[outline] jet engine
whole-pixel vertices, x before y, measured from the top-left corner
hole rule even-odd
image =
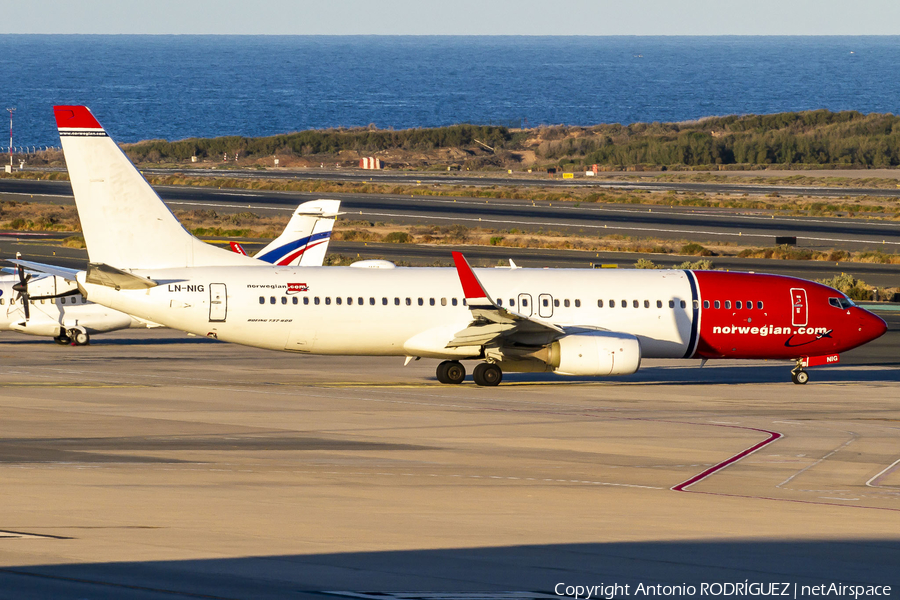
[[[581,331],[567,335],[545,346],[504,346],[485,350],[485,356],[498,364],[504,371],[517,372],[541,372],[552,371],[559,374],[581,376],[600,376],[623,375],[634,373],[639,369],[641,361],[641,349],[639,340],[634,336],[629,334],[605,331]]]
[[[598,331],[566,335],[551,344],[549,364],[555,373],[568,375],[595,376],[625,375],[633,373],[639,369],[641,361],[641,349],[639,340],[633,335],[611,332]]]

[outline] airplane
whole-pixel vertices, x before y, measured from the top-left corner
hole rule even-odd
[[[90,258],[87,271],[67,271],[91,301],[176,329],[249,346],[309,354],[396,356],[439,359],[435,375],[441,383],[460,384],[467,374],[462,360],[478,361],[471,376],[478,386],[499,385],[505,372],[547,372],[579,376],[627,375],[636,372],[645,358],[717,359],[782,359],[795,363],[790,375],[795,384],[808,383],[807,367],[838,363],[839,354],[885,334],[886,322],[854,304],[845,294],[824,285],[797,278],[762,274],[692,270],[472,269],[460,252],[453,252],[454,268],[385,268],[260,266],[258,262],[219,266],[217,253],[229,251],[204,245],[187,233],[85,106],[57,106],[55,115]],[[59,268],[16,260],[19,265],[61,274]]]
[[[319,199],[301,204],[296,209],[282,234],[255,254],[254,258],[272,264],[287,266],[322,266],[336,218],[339,214],[340,200]],[[248,255],[240,244],[232,241],[230,245],[232,251],[244,255]]]
[[[159,327],[159,325],[88,301],[75,284],[74,280],[37,273],[27,273],[21,266],[16,273],[0,275],[0,331],[11,331],[31,335],[51,337],[59,344],[81,346],[89,344],[91,335],[129,328]],[[319,199],[299,204],[281,235],[252,257],[263,263],[300,266],[322,266],[336,218],[339,214],[340,200]],[[230,255],[223,254],[222,265],[229,264]],[[238,247],[242,254],[246,254],[237,242],[231,242],[232,248]]]

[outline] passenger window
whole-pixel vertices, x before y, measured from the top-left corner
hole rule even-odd
[[[763,308],[763,302],[761,301],[757,301],[757,309],[762,310]]]
[[[462,304],[463,306],[467,306],[467,301],[464,297],[462,300]]]
[[[314,299],[314,303],[315,305],[319,305],[320,303],[320,299],[319,297],[315,297]]]
[[[714,308],[717,309],[721,308],[721,304],[719,300],[715,300],[717,301],[714,301]]]
[[[444,297],[442,297],[441,300],[441,306],[447,306],[447,299]]]
[[[657,300],[656,305],[657,303],[657,308],[660,309],[663,307],[663,304],[661,300]]]
[[[639,301],[637,300],[633,300],[633,307],[635,308],[639,308]]]
[[[382,300],[382,305],[388,305],[388,299],[387,297],[383,297]]]
[[[455,297],[451,299],[451,302],[452,306],[456,306],[458,305],[458,301]]]
[[[509,306],[514,307],[515,305],[515,301],[514,299],[510,299],[509,302]]]
[[[436,303],[434,298],[430,298],[429,301],[429,305],[431,306],[435,306]]]
[[[292,299],[292,304],[297,305],[299,302],[299,300],[295,295]]]
[[[394,299],[394,304],[395,306],[399,306],[400,304],[400,298],[396,297]]]
[[[406,300],[406,304],[407,306],[411,306],[412,304],[411,298],[408,297],[404,300]]]
[[[353,299],[352,297],[348,297],[347,300],[347,305],[352,305],[353,303]],[[337,298],[337,303],[340,304],[341,302],[341,298]]]
[[[675,304],[674,300],[669,300],[668,303],[668,305],[670,309],[674,309],[675,308]]]
[[[273,295],[271,298],[270,296],[270,304],[274,304],[276,303],[276,299]]]
[[[362,306],[363,304],[364,306],[364,299],[363,297],[359,297],[358,300],[358,305]],[[370,303],[374,304],[374,298],[371,298],[372,302]]]
[[[528,307],[528,299],[521,299],[521,306],[524,307]]]
[[[598,307],[599,308],[603,308],[604,304],[604,302],[602,299],[598,299],[597,303]]]
[[[649,300],[644,300],[644,308],[648,308],[650,307],[650,303]]]
[[[1,298],[0,299],[0,305],[4,305],[5,303],[5,299]]]
[[[570,307],[570,303],[569,299],[565,299],[564,301],[564,305],[566,308]],[[558,304],[557,305],[558,307]]]
[[[748,310],[753,308],[753,301],[747,301],[746,303],[746,307]]]
[[[621,303],[621,307],[623,308],[627,308],[627,300],[622,300]]]
[[[336,305],[341,305],[342,303],[342,298],[340,297],[336,297],[335,300]],[[327,299],[326,302],[327,304]]]
[[[369,303],[372,307],[373,306],[376,304],[376,300],[374,297],[370,297],[369,299]]]
[[[742,308],[742,302],[740,301],[736,301],[735,304],[735,308],[739,310]]]
[[[548,299],[544,298],[543,300],[542,298],[542,303],[544,307],[548,307],[549,306],[549,302]]]
[[[281,303],[284,305],[288,304],[287,303],[287,298],[286,296],[282,296],[281,299]]]
[[[309,303],[309,297],[304,297],[303,299],[303,303],[304,305],[308,305]]]
[[[330,305],[331,303],[331,298],[329,297],[325,297],[325,303],[326,305]]]
[[[709,309],[710,307],[710,303],[708,300],[704,300],[703,303],[703,308],[705,309]]]
[[[686,308],[686,302],[685,300],[681,300],[680,302],[680,306],[682,309]]]
[[[615,308],[616,304],[615,305],[615,300],[610,299],[609,304],[610,308]]]
[[[694,310],[699,309],[699,302],[698,300],[693,300],[692,302]],[[682,300],[682,307],[684,307],[684,303]]]
[[[496,301],[498,306],[502,306],[502,298],[498,298]]]
[[[559,307],[560,303],[558,299],[554,299],[554,305],[555,307]],[[547,301],[545,299],[544,303],[545,307],[547,305]],[[566,306],[568,306],[568,301],[565,302],[567,302]]]
[[[574,302],[574,304],[576,308],[580,308],[581,304],[580,299],[576,299]]]
[[[265,304],[265,298],[262,296],[260,296],[259,299],[259,303],[261,304]],[[64,301],[66,299],[63,299],[63,303]]]
[[[424,305],[424,301],[422,297],[418,298],[418,304],[419,306],[423,306]]]

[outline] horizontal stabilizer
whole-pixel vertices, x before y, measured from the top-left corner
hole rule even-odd
[[[88,266],[85,282],[115,288],[116,290],[123,289],[145,289],[157,286],[158,282],[145,277],[141,277],[115,268],[105,264],[91,263]]]
[[[72,282],[76,281],[76,276],[80,271],[76,269],[72,269],[39,263],[25,260],[15,259],[6,259],[11,263],[25,267],[27,269],[55,276]]]

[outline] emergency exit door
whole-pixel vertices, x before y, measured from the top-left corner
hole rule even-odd
[[[225,322],[227,313],[227,302],[226,285],[222,283],[213,283],[209,285],[210,299],[210,303],[209,322]]]

